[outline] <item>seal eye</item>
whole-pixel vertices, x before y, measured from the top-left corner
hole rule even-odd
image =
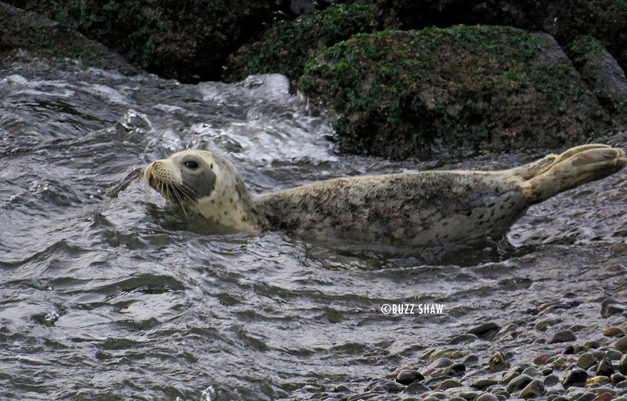
[[[196,170],[199,166],[199,164],[197,162],[193,161],[190,160],[183,163],[185,167],[189,168],[187,169]]]

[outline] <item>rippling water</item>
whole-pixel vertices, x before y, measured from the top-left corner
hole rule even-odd
[[[289,94],[287,82],[281,76],[253,77],[238,86],[211,82],[193,86],[146,76],[130,78],[109,72],[41,62],[15,65],[0,72],[0,398],[55,399],[263,400],[292,399],[323,391],[330,393],[340,384],[359,392],[371,378],[378,378],[401,365],[415,363],[425,348],[444,345],[451,337],[487,320],[505,324],[513,318],[525,319],[531,309],[575,294],[590,311],[601,296],[626,295],[624,238],[627,234],[625,172],[561,195],[530,210],[508,235],[513,248],[478,250],[428,265],[417,255],[341,250],[304,242],[281,233],[222,235],[204,235],[203,230],[164,210],[164,200],[138,180],[142,169],[151,161],[187,148],[204,148],[227,156],[238,168],[254,192],[263,192],[339,176],[438,168],[502,168],[528,162],[544,153],[476,157],[467,161],[387,162],[378,159],[336,156],[325,136],[332,134],[326,117],[310,117],[307,102]],[[444,304],[443,314],[401,316],[381,313],[382,304]],[[598,314],[584,309],[569,319],[598,319]],[[524,335],[511,345],[524,355]]]

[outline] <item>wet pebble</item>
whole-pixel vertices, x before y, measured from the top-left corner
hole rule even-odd
[[[481,379],[471,384],[471,387],[474,388],[481,390],[488,387],[498,384],[498,380],[488,379]]]
[[[544,380],[544,386],[546,387],[550,387],[558,384],[559,382],[559,377],[555,375],[548,375]]]
[[[581,369],[576,368],[573,369],[565,375],[563,383],[564,387],[567,388],[572,386],[581,387],[586,383],[588,377],[586,371]]]
[[[477,335],[471,334],[463,334],[458,336],[457,336],[450,340],[448,344],[454,345],[462,343],[469,343],[475,341],[479,339]]]
[[[597,375],[587,380],[586,385],[597,384],[602,384],[607,383],[610,381],[609,377],[605,376],[599,376]]]
[[[623,353],[617,350],[613,350],[611,349],[606,352],[605,357],[611,360],[619,360],[622,358],[623,354]]]
[[[507,386],[507,390],[510,394],[516,391],[517,391],[521,390],[534,380],[530,377],[526,375],[520,375],[509,382]]]
[[[441,390],[445,390],[450,388],[461,387],[463,386],[463,384],[456,380],[452,379],[448,379],[439,384],[436,388],[436,389]]]
[[[609,377],[614,373],[614,369],[612,365],[611,360],[608,358],[604,358],[604,359],[600,361],[596,369],[595,370],[595,375],[598,376],[604,376]]]
[[[401,370],[396,377],[396,381],[401,384],[406,385],[408,385],[412,383],[417,381],[421,381],[425,379],[423,375],[420,373],[416,371],[412,370]]]
[[[625,376],[623,374],[619,373],[614,373],[610,378],[611,383],[616,384],[617,384],[626,380]]]
[[[593,366],[597,363],[597,360],[592,353],[588,352],[584,352],[586,353],[581,354],[579,358],[578,359],[577,364],[581,369],[586,370]]]
[[[549,354],[543,354],[536,357],[533,362],[537,365],[542,365],[546,364],[548,360],[553,356]]]
[[[545,390],[544,386],[542,382],[536,379],[530,383],[521,391],[520,396],[525,399],[530,398],[536,398],[543,394],[544,394]]]
[[[499,398],[495,395],[491,393],[483,393],[475,400],[478,401],[499,401]]]
[[[618,340],[614,345],[614,349],[615,349],[623,353],[627,353],[627,336],[625,336]]]
[[[542,376],[542,372],[537,369],[533,367],[529,367],[525,369],[524,369],[522,373],[522,374],[534,377],[535,376]]]
[[[481,338],[490,338],[502,328],[498,324],[490,322],[492,323],[486,323],[478,326],[468,331],[469,334],[475,335]]]
[[[569,342],[576,341],[577,339],[574,333],[570,330],[561,330],[563,331],[556,332],[553,336],[549,343],[553,344],[554,343]]]
[[[621,314],[627,311],[627,306],[611,298],[608,298],[602,302],[601,314],[603,317],[607,317],[618,314]]]
[[[593,399],[593,401],[608,401],[612,400],[612,395],[608,393],[603,393],[605,394],[602,394]]]
[[[594,400],[597,396],[597,394],[590,392],[588,393],[586,393],[580,396],[575,399],[577,401],[590,401]]]
[[[475,355],[469,355],[463,362],[463,364],[468,368],[477,366],[479,363],[479,358]]]
[[[623,374],[623,375],[627,375],[627,354],[625,354],[620,360],[620,362],[618,368],[619,372]]]
[[[571,355],[575,353],[575,349],[573,345],[568,345],[565,349],[563,353],[566,355]]]
[[[411,384],[402,392],[405,394],[417,395],[422,394],[426,392],[431,391],[431,389],[425,385],[419,382],[415,382]]]
[[[447,367],[453,364],[453,363],[450,359],[446,358],[443,357],[438,359],[432,363],[428,366],[428,369],[438,369],[442,368]]]
[[[604,333],[605,336],[610,337],[614,337],[623,334],[624,332],[623,330],[617,327],[611,327],[607,329],[606,329]]]

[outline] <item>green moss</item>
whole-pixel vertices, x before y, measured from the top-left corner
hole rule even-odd
[[[224,78],[228,81],[239,81],[252,74],[280,73],[294,79],[301,76],[305,64],[314,52],[325,46],[329,46],[348,38],[357,33],[374,29],[371,23],[373,6],[364,2],[358,2],[353,4],[344,4],[332,6],[321,12],[304,15],[300,20],[285,22],[277,25],[263,35],[263,39],[251,46],[245,47],[231,58],[228,71]]]
[[[537,65],[536,57],[542,45],[541,41],[521,30],[503,27],[456,27],[447,29],[428,28],[421,31],[390,31],[358,35],[325,49],[306,64],[300,86],[305,94],[331,104],[342,117],[335,125],[337,139],[348,152],[402,157],[422,153],[427,147],[484,146],[488,143],[526,139],[540,127],[549,127],[553,116],[575,108],[582,95],[589,93],[571,67],[560,65]],[[566,121],[553,126],[553,130],[564,130],[571,122]],[[548,131],[541,141],[552,142]],[[540,106],[544,113],[537,113]]]

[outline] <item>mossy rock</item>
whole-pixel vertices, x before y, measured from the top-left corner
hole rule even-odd
[[[228,55],[238,49],[248,37],[261,30],[264,23],[272,20],[273,12],[282,8],[285,0],[243,0],[236,4],[223,0],[122,0],[6,0],[14,5],[60,22],[92,39],[97,40],[121,55],[133,65],[166,78],[175,78],[183,82],[197,82],[207,80],[219,80],[223,72],[222,67]]]
[[[243,80],[248,76],[256,74],[279,73],[287,76],[291,79],[298,79],[302,74],[305,63],[321,49],[350,38],[353,34],[373,32],[380,26],[374,20],[374,6],[363,1],[352,4],[344,4],[332,6],[323,11],[304,15],[300,19],[293,21],[284,21],[274,25],[263,33],[260,39],[243,46],[235,53],[229,57],[226,70],[222,78],[225,82],[235,82]]]
[[[362,34],[323,50],[319,55],[308,62],[298,85],[307,96],[329,104],[340,116],[335,125],[336,139],[342,152],[398,158],[453,151],[460,148],[502,150],[518,147],[556,147],[583,142],[596,131],[605,131],[609,126],[610,120],[552,37],[545,34],[532,35],[518,29],[506,27],[458,27],[445,29],[429,28],[419,31],[388,31],[372,34]]]

